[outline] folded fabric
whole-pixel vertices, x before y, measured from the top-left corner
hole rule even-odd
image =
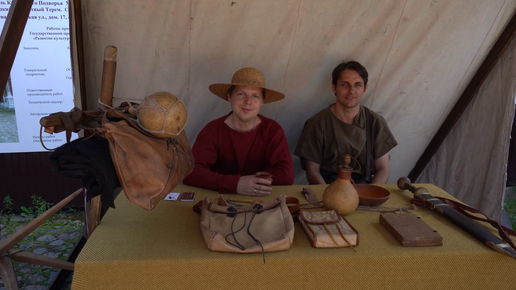
[[[121,187],[110,154],[108,141],[104,138],[96,136],[89,138],[81,138],[65,144],[56,149],[50,156],[50,161],[57,172],[63,175],[76,178],[80,178],[83,185],[87,190],[86,195],[87,199],[90,199],[101,194],[101,200],[103,204],[114,208],[114,198],[113,194],[116,187]]]

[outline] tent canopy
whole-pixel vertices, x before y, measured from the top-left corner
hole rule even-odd
[[[358,60],[369,70],[369,88],[361,103],[384,116],[399,145],[391,151],[391,165],[390,184],[409,173],[473,76],[515,11],[516,0],[382,1],[323,0],[319,1],[291,0],[287,1],[213,0],[170,1],[160,0],[138,1],[111,1],[91,0],[82,2],[87,101],[89,108],[94,108],[100,92],[103,51],[108,44],[118,47],[118,64],[114,96],[121,99],[140,100],[154,92],[167,91],[179,96],[186,104],[190,117],[185,130],[192,145],[199,131],[210,121],[230,112],[230,104],[210,93],[208,86],[213,83],[230,81],[233,73],[243,67],[256,67],[264,73],[267,86],[284,93],[287,97],[280,102],[264,105],[260,113],[275,120],[283,127],[293,153],[305,121],[319,111],[336,101],[331,89],[331,70],[343,60]],[[508,142],[514,109],[514,50],[508,48],[503,66],[495,68],[496,76],[488,78],[479,93],[485,92],[486,103],[476,103],[477,111],[467,112],[469,121],[454,129],[434,159],[418,181],[434,183],[474,206],[482,209],[495,218],[499,217],[503,195]],[[293,155],[296,172],[296,183],[306,183],[305,172],[299,167],[299,158]],[[471,153],[487,155],[475,161]],[[469,130],[471,126],[480,127],[483,133]],[[483,180],[471,189],[472,180]],[[493,191],[486,196],[482,194],[487,190]],[[475,150],[465,150],[478,145]]]

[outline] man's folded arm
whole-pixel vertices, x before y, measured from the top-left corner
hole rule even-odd
[[[374,160],[375,168],[376,170],[373,178],[371,182],[371,184],[386,184],[388,180],[390,173],[389,161],[389,157],[388,153],[387,153],[382,156]]]
[[[204,128],[199,134],[192,150],[195,157],[195,166],[192,172],[183,181],[184,184],[208,189],[220,192],[221,193],[236,193],[237,185],[241,175],[224,175],[211,171],[211,166],[216,162],[217,158],[216,144],[214,139],[206,135]]]
[[[267,146],[266,155],[267,159],[267,163],[269,167],[268,171],[273,174],[273,181],[272,185],[292,185],[294,181],[294,170],[292,158],[284,132],[278,124],[278,127],[274,133],[272,138]]]
[[[322,138],[321,132],[320,123],[315,123],[312,118],[306,121],[306,122],[296,147],[295,154],[301,158],[302,166],[306,173],[306,176],[310,184],[327,184],[320,173],[320,163],[316,160],[322,160],[323,147],[321,138]]]
[[[307,159],[304,159],[305,165],[306,175],[309,182],[309,184],[327,184],[320,173],[320,164],[317,163]]]

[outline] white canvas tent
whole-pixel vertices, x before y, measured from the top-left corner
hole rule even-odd
[[[168,91],[180,97],[186,104],[190,117],[185,130],[192,146],[198,133],[206,123],[229,112],[229,104],[209,92],[208,84],[229,81],[236,70],[243,67],[255,67],[264,72],[268,86],[286,94],[286,98],[280,102],[264,105],[261,112],[265,116],[276,120],[284,128],[292,153],[306,119],[336,101],[330,89],[332,69],[341,61],[354,59],[362,63],[369,71],[369,88],[361,102],[385,117],[399,145],[391,151],[391,172],[389,182],[394,183],[399,177],[408,175],[476,72],[516,9],[516,0],[452,0],[448,1],[396,0],[372,1],[335,0],[303,1],[198,0],[184,1],[147,0],[109,1],[91,0],[82,2],[82,26],[84,37],[86,93],[88,108],[95,108],[100,91],[103,51],[108,44],[118,47],[118,63],[114,97],[139,100],[156,91]],[[513,41],[417,182],[435,184],[499,221],[502,206],[510,132],[514,111],[514,99],[516,84],[516,45]],[[305,175],[299,165],[299,158],[293,155],[296,173],[295,183],[306,183]]]

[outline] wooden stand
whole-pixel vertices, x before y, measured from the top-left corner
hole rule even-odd
[[[72,263],[35,254],[20,250],[11,250],[15,245],[48,219],[52,215],[78,195],[84,191],[80,189],[75,192],[41,215],[0,243],[0,272],[5,288],[9,290],[18,288],[16,276],[13,266],[12,260],[69,270],[73,271],[74,267]],[[9,12],[0,37],[0,58],[4,66],[0,68],[0,88],[3,91],[7,82],[20,42],[33,2],[28,0],[13,0],[10,7]],[[112,106],[112,101],[116,68],[116,62],[117,48],[113,46],[108,46],[105,50],[104,64],[102,80],[101,93],[99,100],[99,109],[104,110],[108,107]],[[101,204],[99,195],[90,201],[86,206],[87,235],[89,237],[100,221]],[[42,118],[39,123],[45,127],[45,132],[52,134],[54,131],[54,127],[63,123],[60,119],[49,120]]]
[[[42,224],[49,218],[76,197],[83,192],[83,189],[79,189],[45,212],[14,233],[6,239],[0,242],[0,274],[7,290],[13,290],[18,289],[16,274],[13,265],[12,260],[16,261],[33,264],[69,270],[74,271],[74,264],[69,262],[47,257],[22,250],[11,250],[15,245],[26,237]]]
[[[104,54],[103,69],[101,91],[98,107],[96,111],[90,111],[90,112],[104,111],[110,108],[113,103],[113,96],[116,68],[117,47],[112,46],[106,46]],[[101,196],[96,196],[89,201],[85,201],[85,216],[87,231],[87,238],[89,238],[96,227],[99,224],[101,215]],[[40,124],[45,128],[45,133],[53,134],[56,126],[62,125],[62,120],[57,116],[48,116],[40,119]]]

